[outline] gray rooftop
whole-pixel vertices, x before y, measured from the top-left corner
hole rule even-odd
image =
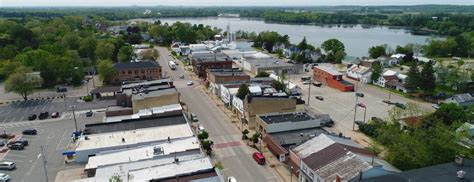
[[[157,97],[159,96],[173,94],[178,93],[176,89],[177,88],[167,88],[163,89],[155,90],[140,92],[141,93],[136,93],[132,95],[132,101],[139,100],[141,100],[152,97]]]
[[[232,61],[228,56],[221,52],[216,53],[208,52],[193,52],[191,56],[192,59],[195,60],[202,62],[206,62],[221,61]]]
[[[124,120],[120,122],[99,123],[93,124],[85,124],[85,130],[87,130],[87,133],[94,134],[113,132],[120,131],[133,130],[137,129],[155,127],[181,124],[185,124],[186,120],[183,115],[177,115],[173,116],[169,116],[152,118],[146,118],[134,119]]]
[[[161,80],[145,81],[137,83],[133,83],[127,84],[121,86],[122,90],[135,88],[140,87],[147,87],[161,85],[173,85],[173,80],[169,79],[159,79]]]
[[[209,71],[211,75],[212,74],[218,76],[247,76],[247,74],[240,70],[230,69],[210,69],[207,71]]]
[[[259,117],[265,122],[268,124],[278,123],[285,122],[298,122],[312,120],[316,119],[305,112],[294,112],[290,113],[274,113],[262,115],[257,116]]]
[[[455,101],[459,103],[472,102],[474,102],[474,97],[472,96],[470,95],[472,94],[466,93],[462,94],[459,94],[452,96]]]
[[[275,58],[263,58],[261,59],[249,59],[245,60],[246,62],[251,64],[253,66],[258,68],[277,67],[286,67],[297,66],[301,66],[302,68],[302,65],[297,65],[288,63],[283,60]]]
[[[318,128],[308,128],[310,129],[305,129],[289,131],[274,133],[269,134],[274,137],[276,141],[278,141],[282,147],[286,148],[287,150],[295,146],[297,146],[312,138],[321,134],[322,133],[327,133],[324,129]]]

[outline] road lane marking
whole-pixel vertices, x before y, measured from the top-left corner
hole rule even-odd
[[[12,119],[8,122],[7,123],[15,121],[16,118],[14,116],[13,119]]]
[[[56,145],[56,150],[63,150],[59,148],[64,138],[68,138],[66,137],[65,136],[67,131],[66,129],[63,133],[63,134],[58,142],[57,147]]]

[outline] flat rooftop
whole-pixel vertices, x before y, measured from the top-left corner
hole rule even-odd
[[[132,101],[139,100],[141,100],[152,97],[156,97],[166,95],[178,93],[179,92],[175,89],[177,88],[164,88],[166,89],[154,90],[146,92],[143,92],[135,94],[132,95]]]
[[[81,136],[78,140],[76,144],[76,151],[89,150],[112,147],[133,145],[143,143],[149,143],[155,141],[157,142],[167,140],[168,137],[172,140],[179,138],[183,138],[193,136],[193,133],[190,128],[188,124],[180,124],[178,125],[173,125],[156,127],[124,131],[96,134]]]
[[[165,85],[171,85],[173,84],[173,80],[169,79],[158,79],[160,80],[144,81],[138,83],[134,83],[126,84],[121,86],[122,90],[127,89],[135,88],[138,87],[143,86],[147,87],[148,86]]]
[[[129,181],[128,180],[128,172],[131,170],[142,169],[161,165],[172,164],[174,161],[175,155],[168,155],[158,158],[141,160],[109,165],[99,166],[96,170],[95,177],[91,178],[95,180],[92,182],[101,182],[108,181],[112,175],[120,175],[125,182]],[[179,160],[190,160],[200,158],[202,158],[202,154],[189,154],[183,155],[176,156]],[[88,179],[90,178],[85,178]]]
[[[338,71],[337,70],[336,68],[327,66],[317,66],[315,67],[326,72],[334,76],[338,75],[342,75],[343,74]]]
[[[178,163],[174,163],[162,165],[155,166],[147,168],[134,170],[129,171],[129,182],[139,182],[153,180],[151,179],[157,180],[174,177],[176,176],[197,174],[211,172],[215,171],[214,170],[211,160],[207,157],[198,158],[190,160],[180,161]]]
[[[264,59],[252,59],[244,60],[248,63],[257,68],[276,67],[284,67],[299,66],[297,65],[288,63],[283,60],[275,58],[268,58]],[[301,66],[302,68],[302,65]]]
[[[262,119],[265,123],[270,124],[285,122],[299,122],[317,119],[305,112],[291,112],[289,113],[274,113],[261,115],[257,116]]]
[[[174,125],[186,124],[187,122],[183,115],[179,115],[171,116],[157,117],[149,118],[127,119],[123,120],[120,122],[108,122],[104,123],[86,124],[85,127],[85,132],[92,134],[96,134],[114,132],[132,130],[146,128],[163,126]]]
[[[288,150],[293,147],[301,144],[323,133],[327,133],[324,129],[318,128],[308,128],[310,129],[305,129],[288,131],[273,133],[268,134],[271,135],[275,140],[279,142],[281,146]]]
[[[211,74],[218,76],[248,76],[247,74],[241,71],[237,71],[233,70],[234,71],[210,71],[210,75]]]
[[[151,159],[157,156],[169,155],[169,154],[187,151],[192,150],[197,150],[199,154],[200,148],[199,142],[195,136],[187,138],[176,140],[169,142],[166,141],[161,143],[147,146],[143,147],[139,147],[130,149],[130,148],[122,150],[113,151],[105,153],[104,154],[100,153],[96,156],[90,157],[86,166],[85,169],[93,169],[102,166],[114,164],[125,163],[129,162],[142,160],[147,159]]]
[[[232,61],[232,59],[223,53],[221,52],[215,53],[209,52],[205,51],[207,52],[195,52],[191,54],[191,59],[196,60],[202,62],[223,61]]]
[[[158,107],[154,107],[149,109],[142,109],[137,112],[137,113],[131,115],[127,115],[113,116],[105,117],[104,122],[105,123],[114,122],[118,122],[126,120],[145,118],[157,117],[162,116],[167,116],[178,115],[173,113],[181,113],[182,109],[181,105],[179,104],[170,104],[172,105],[167,105]],[[113,111],[118,110],[116,111],[125,110],[131,110],[133,109],[129,107],[111,106],[111,109],[107,108],[107,111]]]

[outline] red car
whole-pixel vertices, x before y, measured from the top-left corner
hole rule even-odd
[[[60,113],[58,112],[53,112],[51,115],[52,118],[58,118],[60,115]]]
[[[265,158],[263,154],[258,152],[254,152],[252,156],[255,161],[260,165],[264,165],[265,163]]]
[[[361,103],[356,104],[360,107],[365,108],[366,107],[365,104]]]

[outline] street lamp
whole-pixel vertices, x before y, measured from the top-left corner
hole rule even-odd
[[[75,107],[77,106],[73,105],[69,107],[71,107],[72,108],[74,121],[75,127],[75,132],[79,131],[78,130],[77,122],[75,114]]]
[[[312,78],[313,79],[314,78],[310,77],[308,87],[308,94],[307,105],[309,106],[310,99],[311,97],[310,92],[311,94],[311,86],[313,82]]]
[[[352,130],[355,131],[355,127],[356,115],[357,110],[358,100],[359,97],[356,93],[355,97],[356,95],[355,107],[354,114],[353,125]]]
[[[292,177],[293,175],[292,174],[293,170],[293,166],[289,167],[291,168],[290,173],[290,182],[292,182]]]

